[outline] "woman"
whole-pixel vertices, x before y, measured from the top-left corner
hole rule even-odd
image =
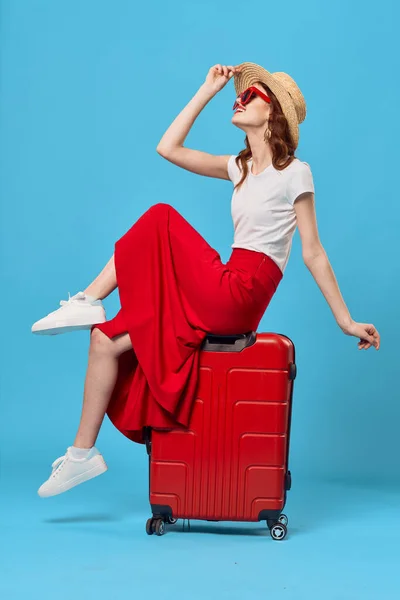
[[[233,181],[232,211],[234,238],[231,256],[225,265],[220,256],[188,222],[170,205],[161,203],[150,207],[115,244],[115,253],[98,277],[83,291],[61,303],[61,308],[34,324],[32,332],[52,334],[83,328],[92,329],[81,419],[74,443],[61,458],[54,461],[51,476],[37,491],[41,497],[56,495],[106,471],[107,465],[94,445],[105,413],[128,439],[141,443],[143,426],[166,428],[187,426],[195,396],[200,346],[208,332],[224,334],[245,332],[256,329],[282,278],[289,256],[294,231],[297,224],[301,238],[303,258],[330,306],[340,328],[346,334],[360,338],[358,349],[380,348],[380,337],[374,325],[356,322],[351,318],[318,235],[314,204],[314,188],[310,166],[294,156],[299,136],[298,127],[307,113],[302,93],[292,78],[284,73],[270,73],[255,63],[243,63],[237,66],[214,65],[195,95],[166,131],[157,148],[159,154],[174,164],[201,175]],[[213,155],[184,147],[184,142],[198,114],[233,76],[237,95],[232,123],[244,131],[246,148],[237,155]],[[117,286],[122,307],[114,319],[106,321],[102,302]]]

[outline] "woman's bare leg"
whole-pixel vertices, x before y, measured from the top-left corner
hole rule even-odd
[[[97,299],[103,299],[109,295],[117,286],[116,273],[115,268],[114,257],[114,253],[113,255],[106,265],[100,273],[94,280],[84,291],[88,295],[92,296]]]
[[[128,332],[112,339],[96,328],[92,331],[89,351],[88,366],[84,387],[84,397],[81,418],[77,434],[73,446],[80,448],[91,448],[95,443],[102,423],[116,382],[118,371],[118,356],[132,347]]]

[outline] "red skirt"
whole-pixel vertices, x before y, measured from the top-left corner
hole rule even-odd
[[[116,428],[132,441],[143,443],[143,428],[147,426],[164,429],[188,426],[196,392],[200,347],[207,334],[235,334],[255,331],[283,275],[277,264],[267,254],[235,247],[227,263],[222,263],[220,256],[177,210],[165,203],[158,203],[150,207],[115,244],[114,258],[121,309],[113,319],[94,326],[111,338],[128,332],[133,348],[120,355],[117,381],[108,406],[107,415]]]

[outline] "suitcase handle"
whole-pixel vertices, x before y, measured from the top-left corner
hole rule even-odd
[[[207,334],[201,346],[201,350],[216,352],[239,352],[255,343],[256,339],[256,331],[251,331],[246,333],[229,335]]]

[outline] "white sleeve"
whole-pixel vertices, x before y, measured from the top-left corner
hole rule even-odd
[[[292,206],[299,195],[305,192],[314,192],[314,185],[313,178],[310,166],[306,162],[302,161],[300,168],[296,169],[291,175],[288,181],[287,186],[286,195],[287,199]]]
[[[231,155],[228,161],[228,175],[231,181],[235,184],[238,182],[241,177],[241,172],[235,162],[235,159],[237,155]]]

